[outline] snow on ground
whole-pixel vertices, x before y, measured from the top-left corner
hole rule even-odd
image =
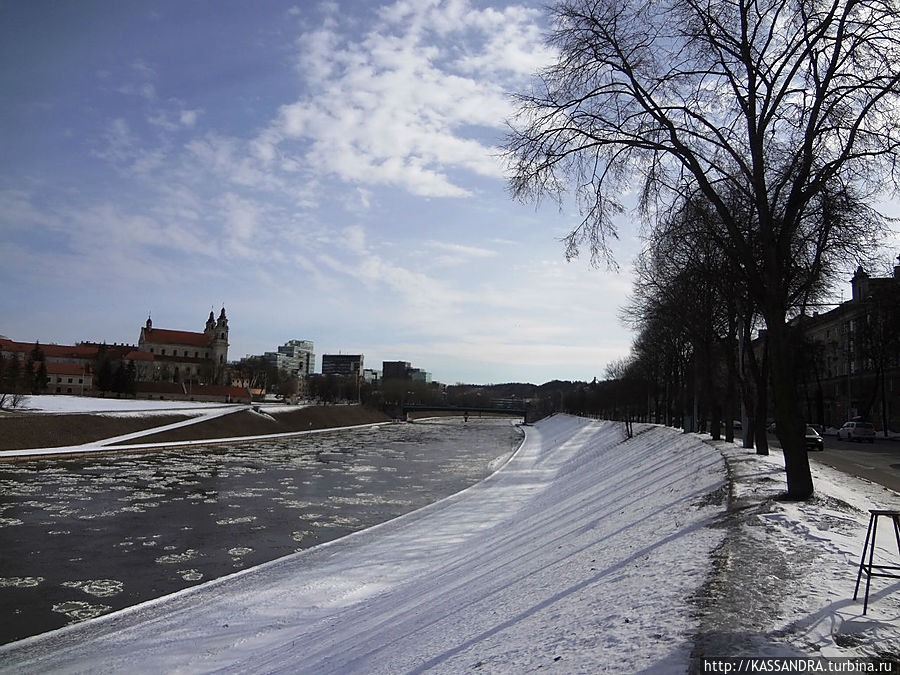
[[[79,413],[122,412],[167,413],[173,410],[183,411],[199,410],[220,407],[224,404],[216,403],[189,401],[134,399],[125,399],[79,396],[53,395],[27,395],[21,405],[21,409],[29,412],[42,413]]]
[[[521,672],[542,666],[562,672],[633,671],[652,666],[685,666],[690,654],[692,621],[686,599],[705,579],[707,552],[721,541],[722,532],[704,526],[722,510],[705,498],[722,485],[725,474],[720,453],[694,438],[654,427],[624,445],[620,426],[558,415],[529,429],[524,444],[506,466],[487,480],[459,494],[384,525],[179,594],[0,649],[0,665],[12,672],[208,671],[213,670],[392,673],[430,669],[437,671],[498,670]]]
[[[725,442],[716,444],[728,461],[731,489],[731,507],[724,523],[729,535],[713,556],[712,576],[698,599],[705,618],[697,640],[697,652],[709,656],[802,656],[883,658],[900,664],[900,584],[897,579],[872,578],[867,614],[862,614],[866,577],[861,578],[858,600],[853,600],[861,555],[869,520],[869,508],[900,510],[900,495],[870,481],[843,473],[810,458],[816,493],[809,502],[786,502],[784,460],[780,449],[766,457]],[[890,520],[880,519],[874,564],[900,565],[900,556]]]
[[[808,503],[783,502],[784,474],[780,454],[761,459],[750,451],[661,427],[643,426],[633,440],[625,440],[619,425],[557,415],[528,428],[522,447],[499,472],[468,490],[396,520],[295,555],[132,608],[0,648],[0,672],[353,672],[376,673],[419,672],[686,672],[697,665],[692,656],[886,656],[900,652],[900,583],[875,578],[867,616],[862,616],[862,602],[851,600],[870,507],[900,506],[897,494],[814,464],[818,496]],[[879,554],[889,554],[892,540],[880,542]]]

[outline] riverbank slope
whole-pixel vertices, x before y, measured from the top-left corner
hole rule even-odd
[[[900,583],[874,579],[867,614],[852,596],[870,508],[897,505],[897,494],[814,463],[817,497],[804,503],[784,502],[783,460],[777,453],[761,458],[738,447],[663,427],[639,424],[635,438],[625,439],[619,425],[557,415],[528,428],[523,446],[503,469],[478,485],[418,511],[336,541],[148,603],[0,648],[0,671],[13,673],[154,671],[341,672],[389,673],[402,672],[702,672],[701,657],[775,656],[875,658],[897,663],[900,647]],[[892,555],[893,537],[885,538],[877,553]]]
[[[143,410],[48,414],[29,412],[0,415],[0,451],[68,447],[97,442],[116,437],[131,436],[131,440],[118,443],[132,442],[138,432],[148,432],[139,435],[140,443],[168,443],[199,440],[210,440],[283,433],[293,433],[391,421],[390,417],[380,411],[357,405],[332,405],[328,406],[264,406],[258,410],[248,406],[209,406],[178,410]],[[177,428],[153,434],[154,429],[179,424]]]

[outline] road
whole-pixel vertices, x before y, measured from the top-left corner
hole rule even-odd
[[[809,456],[813,459],[855,476],[862,477],[900,493],[900,442],[882,438],[876,439],[874,443],[861,443],[839,440],[833,436],[824,436],[825,448],[822,452],[810,451]],[[769,434],[769,446],[780,448],[779,440],[773,435]]]
[[[868,479],[900,493],[900,445],[897,441],[877,438],[873,444],[844,441],[833,437],[825,437],[825,451],[810,453],[814,459],[845,472]]]

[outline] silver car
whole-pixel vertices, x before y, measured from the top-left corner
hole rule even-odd
[[[838,431],[837,435],[839,440],[854,440],[860,442],[865,440],[873,444],[876,435],[876,431],[873,424],[869,422],[853,421],[845,423]]]

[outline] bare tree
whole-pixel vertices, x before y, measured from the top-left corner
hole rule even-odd
[[[853,220],[833,218],[832,203],[846,194],[859,204],[893,183],[900,139],[900,10],[895,3],[873,0],[559,0],[552,9],[555,28],[549,41],[559,52],[558,63],[544,71],[534,92],[521,95],[507,145],[511,166],[510,191],[520,199],[563,198],[571,186],[581,203],[583,220],[566,238],[569,257],[587,245],[594,261],[612,258],[608,243],[617,233],[612,217],[623,209],[619,196],[639,180],[642,212],[650,220],[690,194],[700,194],[718,217],[729,242],[729,255],[746,279],[747,287],[767,326],[773,397],[784,451],[789,496],[803,499],[813,492],[791,359],[791,341],[785,321],[809,282],[821,273],[817,256],[836,235],[854,237]],[[803,248],[813,265],[798,270],[793,258]],[[861,225],[878,225],[877,214],[866,213]]]
[[[736,309],[729,296],[733,286],[732,274],[722,251],[703,223],[692,210],[675,212],[663,220],[653,232],[635,265],[636,276],[630,314],[644,325],[658,318],[664,320],[669,331],[680,333],[691,346],[691,370],[693,398],[689,418],[692,424],[688,431],[705,431],[708,420],[714,440],[719,438],[723,419],[727,440],[733,440],[734,376],[736,356]]]

